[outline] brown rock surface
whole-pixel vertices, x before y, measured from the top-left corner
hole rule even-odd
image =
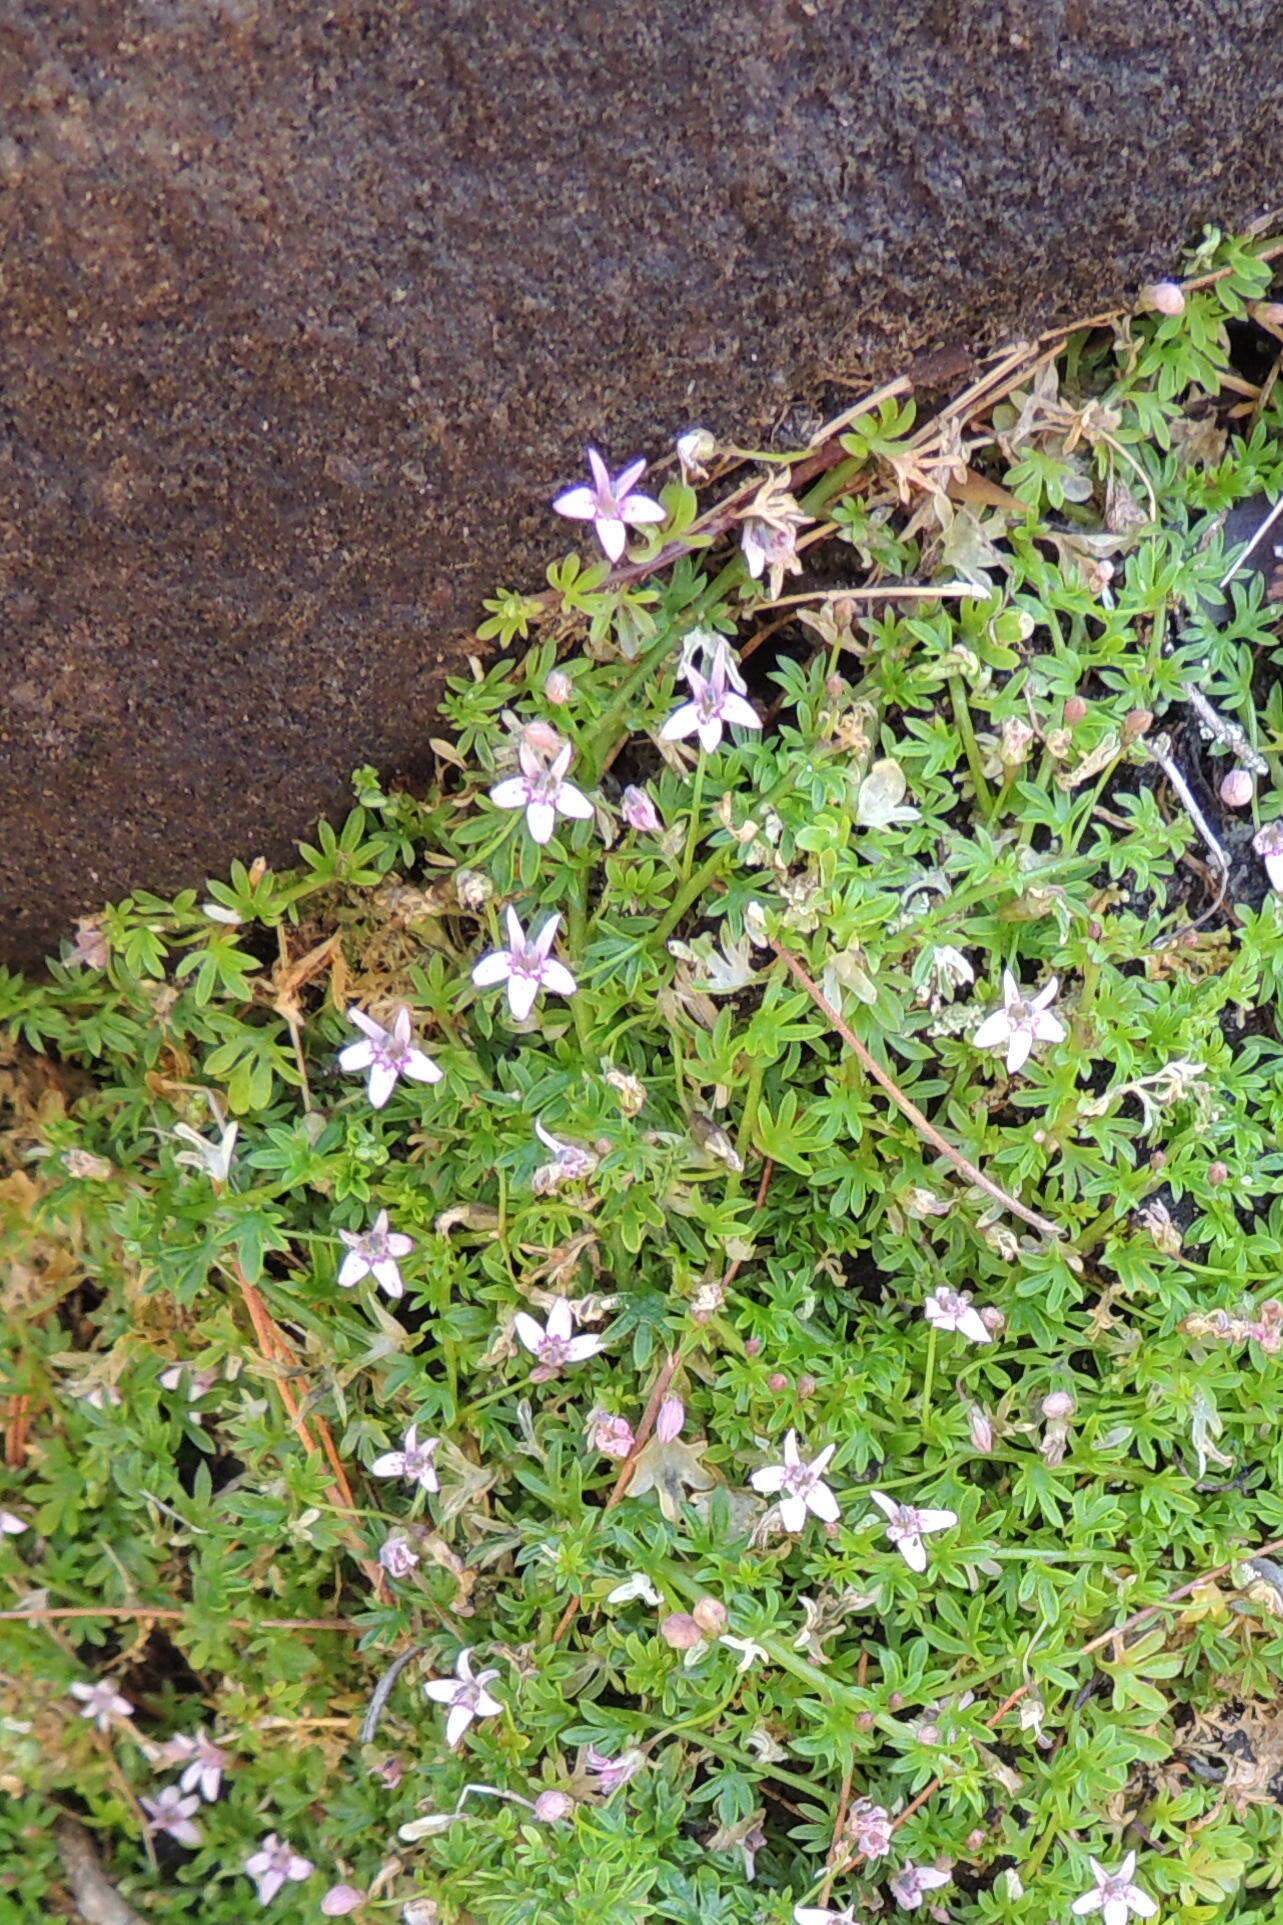
[[[751,437],[822,370],[877,372],[913,350],[1067,317],[1164,269],[1198,221],[1243,219],[1283,195],[1283,8],[1272,0],[993,0],[593,0],[13,0],[0,11],[0,868],[1,950],[29,960],[85,910],[134,883],[167,890],[259,851],[279,858],[320,811],[342,807],[352,764],[414,768],[437,690],[482,594],[500,580],[529,582],[566,534],[546,508],[593,438],[615,459],[660,451],[693,420]]]

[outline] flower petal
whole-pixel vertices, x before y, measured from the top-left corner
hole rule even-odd
[[[973,1042],[978,1048],[987,1049],[1006,1044],[1011,1034],[1011,1025],[1005,1009],[1000,1008],[991,1013],[979,1026],[974,1033]]]
[[[348,1045],[340,1052],[338,1061],[341,1069],[348,1072],[367,1069],[373,1061],[375,1052],[372,1043],[365,1041],[359,1041]]]
[[[406,1463],[405,1453],[400,1451],[385,1452],[375,1459],[370,1467],[371,1474],[382,1477],[404,1475]]]
[[[542,985],[548,991],[566,997],[573,995],[578,987],[576,979],[566,966],[554,958],[545,961],[542,971]]]
[[[384,1063],[376,1063],[370,1068],[367,1094],[371,1106],[378,1110],[384,1107],[391,1095],[398,1079],[396,1070]]]
[[[529,803],[526,812],[527,829],[536,845],[544,846],[550,841],[556,825],[556,809],[549,800],[537,800]]]
[[[693,734],[700,724],[700,712],[695,702],[688,702],[677,709],[666,719],[659,732],[659,739],[665,741],[674,741],[688,737]]]
[[[565,517],[581,520],[593,520],[597,512],[597,500],[594,491],[587,486],[581,484],[564,491],[553,500],[552,506],[554,511]]]
[[[523,1346],[533,1354],[538,1354],[545,1338],[544,1328],[527,1312],[518,1312],[514,1318],[514,1329]]]
[[[489,798],[494,805],[503,809],[525,808],[528,800],[528,785],[525,779],[520,776],[506,778],[495,785],[489,792]]]
[[[836,1523],[840,1517],[840,1507],[836,1496],[828,1485],[821,1482],[814,1485],[808,1494],[806,1502],[811,1512],[825,1523]]]
[[[611,562],[617,562],[623,554],[627,538],[627,528],[623,520],[613,516],[598,516],[595,525],[597,534],[603,550]]]
[[[662,523],[666,518],[666,511],[659,502],[646,495],[633,493],[628,495],[620,504],[620,513],[626,522],[633,525],[650,525]]]
[[[723,698],[721,706],[723,719],[728,723],[733,723],[754,730],[760,730],[763,724],[756,711],[745,698],[733,692],[728,692]]]
[[[497,950],[483,956],[470,972],[473,983],[480,988],[494,986],[504,981],[509,977],[511,965],[509,952],[505,950]]]
[[[753,1488],[762,1494],[773,1495],[781,1489],[785,1475],[785,1465],[767,1465],[753,1472],[749,1480]]]
[[[540,986],[532,976],[514,974],[509,976],[507,984],[507,999],[512,1016],[518,1021],[524,1021],[530,1016]]]
[[[558,792],[556,806],[559,813],[568,817],[580,820],[590,820],[595,813],[593,804],[585,794],[571,783],[564,782]]]

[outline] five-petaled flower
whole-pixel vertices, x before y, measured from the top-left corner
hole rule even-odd
[[[1253,838],[1253,849],[1263,861],[1271,887],[1283,894],[1283,818],[1279,818],[1264,825]]]
[[[267,1905],[288,1881],[301,1882],[309,1877],[314,1869],[312,1862],[296,1852],[275,1834],[269,1834],[263,1841],[258,1851],[245,1862],[245,1870],[255,1883],[260,1904]]]
[[[841,1514],[838,1502],[823,1476],[837,1448],[829,1444],[809,1463],[801,1459],[796,1432],[790,1429],[784,1440],[782,1463],[762,1467],[749,1478],[753,1488],[764,1494],[779,1494],[779,1514],[785,1530],[795,1533],[804,1529],[808,1511],[825,1523],[835,1523]]]
[[[870,1860],[888,1854],[891,1848],[893,1829],[889,1811],[866,1796],[854,1801],[847,1816],[845,1828],[854,1849],[859,1856]]]
[[[926,1535],[949,1528],[958,1522],[957,1513],[948,1509],[918,1508],[901,1504],[875,1489],[868,1494],[887,1517],[886,1533],[907,1564],[916,1572],[925,1571],[928,1559],[923,1539]]]
[[[175,1734],[161,1746],[159,1757],[165,1765],[184,1764],[178,1783],[182,1792],[198,1791],[204,1800],[211,1803],[218,1798],[223,1774],[229,1763],[229,1753],[199,1728],[194,1734]]]
[[[458,1746],[473,1720],[501,1714],[503,1705],[487,1688],[489,1682],[500,1674],[494,1667],[474,1674],[471,1663],[471,1648],[464,1648],[458,1655],[455,1679],[430,1679],[422,1685],[425,1695],[434,1701],[449,1707],[446,1725],[446,1740],[451,1749]]]
[[[483,988],[505,983],[509,1008],[515,1020],[522,1021],[529,1017],[539,992],[543,989],[562,996],[571,996],[577,987],[574,975],[550,953],[561,921],[560,913],[555,913],[547,918],[537,935],[528,940],[514,909],[510,907],[505,911],[509,946],[484,955],[471,971],[474,985]]]
[[[903,1866],[889,1881],[889,1888],[899,1904],[907,1909],[915,1909],[923,1903],[928,1893],[950,1883],[950,1873],[931,1866],[920,1866],[910,1862]]]
[[[760,719],[746,697],[732,685],[725,651],[717,650],[706,676],[689,663],[682,671],[688,684],[691,699],[681,705],[667,718],[660,731],[660,740],[674,741],[697,734],[703,752],[712,753],[719,747],[725,727],[734,724],[756,730],[762,727]]]
[[[356,1006],[348,1009],[348,1018],[362,1033],[362,1039],[346,1046],[339,1055],[340,1067],[345,1071],[368,1071],[368,1099],[375,1109],[383,1108],[400,1078],[431,1084],[441,1080],[443,1071],[414,1041],[410,1010],[403,1005],[396,1011],[390,1028],[385,1028]]]
[[[1097,1910],[1102,1912],[1103,1925],[1126,1925],[1130,1914],[1149,1919],[1157,1914],[1157,1903],[1142,1889],[1133,1882],[1137,1854],[1133,1851],[1127,1854],[1118,1870],[1110,1874],[1094,1857],[1089,1860],[1097,1884],[1074,1902],[1071,1908],[1075,1916],[1083,1916]]]
[[[382,1477],[397,1476],[417,1485],[426,1492],[436,1492],[440,1489],[435,1460],[440,1440],[436,1438],[417,1439],[417,1425],[411,1425],[406,1431],[401,1449],[384,1453],[375,1459],[371,1467],[371,1474]]]
[[[946,1286],[939,1286],[924,1302],[924,1315],[933,1326],[944,1331],[961,1334],[973,1343],[987,1344],[993,1340],[980,1312],[975,1308],[969,1293],[956,1291]]]
[[[203,1834],[193,1815],[199,1808],[200,1800],[196,1795],[184,1796],[178,1785],[171,1785],[161,1790],[155,1797],[141,1796],[140,1803],[147,1814],[149,1831],[167,1834],[182,1844],[194,1847],[202,1844]]]
[[[490,790],[490,800],[500,809],[521,809],[525,811],[527,828],[536,845],[546,845],[553,835],[558,814],[577,820],[591,820],[594,813],[593,805],[586,795],[566,778],[573,754],[571,744],[564,744],[550,764],[546,764],[524,736],[517,747],[521,774],[503,779]]]
[[[587,457],[592,477],[592,485],[579,485],[563,492],[552,502],[555,512],[572,519],[592,522],[604,552],[612,563],[617,562],[624,552],[629,526],[663,523],[666,510],[652,498],[635,490],[635,485],[646,471],[646,460],[639,458],[630,463],[613,478],[598,451],[589,447]]]
[[[342,1288],[352,1288],[369,1274],[392,1299],[402,1297],[404,1288],[398,1262],[414,1249],[413,1239],[403,1233],[390,1231],[388,1211],[384,1209],[379,1212],[372,1226],[364,1232],[358,1233],[339,1230],[339,1237],[349,1250],[339,1269],[337,1281]]]
[[[1003,969],[1003,1005],[986,1017],[975,1032],[974,1041],[979,1049],[1005,1048],[1007,1074],[1016,1074],[1029,1058],[1036,1041],[1062,1042],[1067,1034],[1065,1027],[1049,1008],[1057,993],[1058,979],[1054,977],[1032,999],[1027,998],[1021,986],[1009,969]]]
[[[546,1381],[568,1365],[581,1362],[603,1350],[604,1340],[593,1333],[573,1334],[574,1315],[568,1298],[557,1297],[549,1308],[546,1325],[541,1325],[528,1312],[517,1312],[513,1324],[522,1345],[538,1359],[538,1366],[532,1373],[532,1382]]]
[[[81,1716],[93,1719],[100,1731],[106,1731],[114,1718],[132,1717],[133,1709],[131,1703],[117,1692],[109,1680],[100,1680],[92,1684],[79,1681],[71,1683],[70,1694],[82,1702]]]

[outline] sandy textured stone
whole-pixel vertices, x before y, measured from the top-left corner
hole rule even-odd
[[[1066,317],[1170,267],[1179,241],[1205,217],[1234,222],[1283,197],[1283,8],[1269,3],[928,0],[468,0],[56,0],[14,0],[0,15],[0,519],[0,900],[6,953],[31,958],[86,909],[135,882],[166,890],[259,851],[278,858],[321,810],[342,807],[352,764],[411,772],[420,761],[437,689],[488,586],[529,580],[565,535],[545,506],[593,438],[614,458],[661,451],[692,420],[752,438],[822,372],[877,373],[912,351]]]

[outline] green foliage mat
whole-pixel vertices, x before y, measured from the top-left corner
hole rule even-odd
[[[737,456],[694,443],[621,569],[572,555],[538,595],[497,595],[481,639],[525,648],[452,689],[430,792],[388,794],[363,770],[353,813],[284,874],[257,864],[170,904],[141,893],[87,922],[41,981],[0,975],[6,1449],[0,1772],[0,1922],[44,1919],[67,1901],[53,1809],[79,1816],[120,1899],[145,1921],[312,1920],[340,1881],[367,1897],[358,1918],[508,1925],[765,1925],[898,1909],[916,1868],[942,1872],[919,1916],[1046,1925],[1136,1852],[1134,1883],[1171,1920],[1267,1919],[1279,1901],[1279,1467],[1283,916],[1266,867],[1283,731],[1272,537],[1244,551],[1283,489],[1271,249],[1212,236],[1191,264],[1181,313],[1121,315],[1006,358],[920,419],[904,382],[740,483]],[[546,844],[488,794],[526,756],[546,776],[560,739],[592,819],[561,813]],[[552,951],[578,986],[544,983],[525,1021],[477,962],[510,946],[509,906],[526,935],[559,913]],[[402,1006],[441,1080],[400,1079],[373,1107],[350,1008],[388,1028]],[[188,1791],[194,1846],[147,1820],[199,1726],[227,1753],[219,1799]],[[663,723],[691,698],[709,715],[742,672],[758,729],[733,721],[707,751]],[[260,1902],[244,1867],[272,1833],[315,1868]],[[384,1466],[411,1427],[436,1445],[420,1483]],[[92,1717],[82,1689],[104,1679],[127,1708]],[[362,1245],[379,1214],[411,1248]],[[919,1540],[897,1505],[941,1514]],[[490,1695],[469,1700],[464,1649]]]

